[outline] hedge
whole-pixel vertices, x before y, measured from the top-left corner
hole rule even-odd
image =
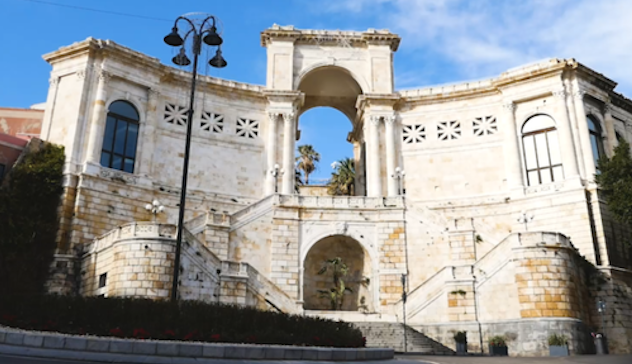
[[[320,318],[264,311],[249,307],[189,301],[175,303],[142,299],[58,296],[54,295],[38,296],[7,296],[0,297],[0,324],[17,328],[75,334],[85,334],[101,336],[114,336],[128,338],[182,340],[214,342],[346,347],[364,347],[365,341],[361,332],[350,323],[338,322]]]

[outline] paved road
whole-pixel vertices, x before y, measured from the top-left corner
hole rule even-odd
[[[532,357],[528,358],[524,357],[519,358],[511,357],[476,357],[454,356],[417,356],[407,355],[396,357],[403,361],[423,362],[438,364],[568,364],[572,363],[583,364],[632,364],[632,355],[608,355],[602,356],[592,355],[578,356],[560,357],[556,358],[552,357]]]

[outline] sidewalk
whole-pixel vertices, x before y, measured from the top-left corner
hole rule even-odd
[[[407,362],[423,362],[441,364],[536,364],[546,364],[550,363],[563,364],[575,363],[580,364],[632,364],[632,353],[625,355],[589,355],[562,357],[508,357],[464,356],[438,356],[396,355],[396,359],[403,364]]]

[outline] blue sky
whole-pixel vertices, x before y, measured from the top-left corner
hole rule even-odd
[[[632,97],[632,72],[628,71],[632,60],[632,22],[628,21],[632,10],[632,0],[534,0],[521,2],[488,0],[467,1],[463,0],[253,0],[249,1],[153,0],[0,0],[0,22],[2,26],[0,64],[0,107],[26,107],[46,100],[50,67],[42,60],[41,55],[90,36],[114,41],[160,59],[166,63],[170,62],[172,50],[161,41],[178,15],[195,11],[211,13],[223,20],[224,54],[230,65],[224,69],[212,72],[213,76],[258,84],[265,84],[265,51],[259,44],[259,33],[273,24],[292,25],[302,29],[363,30],[370,28],[387,28],[402,36],[402,44],[395,57],[396,88],[403,89],[489,77],[523,64],[550,57],[568,58],[572,57],[619,82],[618,90]],[[351,145],[345,141],[351,123],[340,113],[332,109],[320,108],[305,113],[301,118],[302,139],[297,144],[311,143],[322,155],[320,167],[312,178],[328,178],[331,162],[352,154]],[[47,3],[86,7],[159,19],[142,19],[51,5]]]

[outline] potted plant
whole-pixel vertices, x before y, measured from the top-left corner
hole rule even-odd
[[[567,339],[564,335],[553,333],[548,337],[549,350],[550,356],[555,357],[564,356],[568,356],[569,354]]]
[[[490,355],[495,356],[508,356],[508,350],[504,336],[496,335],[489,339],[489,351]]]
[[[463,354],[467,353],[467,338],[466,331],[457,331],[454,335],[454,339],[456,343],[456,350],[457,354]]]

